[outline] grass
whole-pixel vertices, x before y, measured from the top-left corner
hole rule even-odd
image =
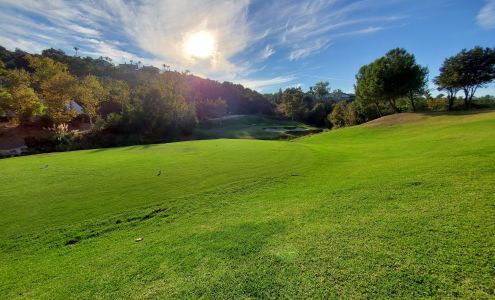
[[[475,114],[428,115],[408,120],[378,123],[339,130],[289,141],[229,140],[225,139],[49,154],[0,160],[0,298],[52,299],[135,298],[359,298],[494,298],[495,294],[495,117],[494,111]]]
[[[216,139],[220,138],[239,139],[253,139],[270,140],[289,139],[310,133],[320,132],[322,130],[300,122],[260,116],[239,116],[241,117],[223,120],[211,120],[201,122],[195,132],[194,139]],[[307,132],[300,132],[290,131],[295,128],[302,128],[307,129]],[[269,131],[265,129],[280,129],[280,131]]]

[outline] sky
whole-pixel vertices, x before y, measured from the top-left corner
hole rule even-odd
[[[178,71],[188,70],[197,75],[221,81],[237,82],[264,93],[299,85],[305,91],[317,81],[329,81],[331,89],[340,89],[346,92],[353,92],[355,74],[361,66],[370,62],[396,47],[402,47],[415,55],[418,63],[429,67],[431,79],[435,77],[445,57],[454,55],[462,49],[476,46],[495,47],[495,0],[360,0],[356,1],[336,0],[281,0],[277,1],[253,0],[163,0],[159,1],[87,0],[72,1],[50,0],[0,0],[0,44],[10,50],[17,48],[33,53],[38,53],[47,48],[61,49],[70,55],[75,55],[74,46],[79,48],[78,55],[97,57],[102,56],[112,58],[114,63],[140,61],[144,64],[160,67],[165,64]],[[479,91],[476,95],[495,94],[495,83]]]

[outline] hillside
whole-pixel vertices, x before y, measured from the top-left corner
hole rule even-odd
[[[449,298],[494,298],[495,237],[495,111],[464,114],[413,115],[412,120],[381,121],[286,141],[235,140],[221,139],[47,154],[0,160],[0,283],[0,298],[60,299],[75,298],[277,298],[401,298],[424,297]]]

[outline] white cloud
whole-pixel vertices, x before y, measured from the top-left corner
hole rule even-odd
[[[238,81],[245,86],[255,90],[261,91],[264,87],[268,87],[281,84],[290,82],[294,80],[296,78],[293,76],[279,76],[273,78],[252,80],[246,79]]]
[[[480,26],[484,28],[489,29],[495,28],[495,0],[489,0],[482,8],[478,14],[477,17],[477,22]]]
[[[261,59],[266,59],[273,55],[275,52],[272,46],[268,45],[263,49],[263,50],[260,55]]]
[[[347,36],[359,35],[368,34],[374,33],[380,31],[384,29],[383,27],[378,27],[372,26],[363,29],[353,30],[355,31],[344,32],[340,34],[337,35],[338,37]]]
[[[252,79],[260,69],[259,65],[272,56],[276,52],[287,53],[287,60],[294,61],[306,58],[325,49],[336,39],[346,35],[371,33],[382,29],[383,23],[391,22],[401,18],[396,16],[366,16],[355,17],[354,13],[380,4],[370,0],[362,0],[349,4],[344,1],[330,0],[301,1],[297,0],[277,1],[235,0],[228,1],[212,0],[195,0],[127,1],[123,0],[77,1],[49,0],[2,0],[0,4],[0,43],[10,48],[19,47],[27,51],[40,51],[44,48],[53,47],[71,51],[74,46],[80,47],[80,55],[108,56],[118,63],[132,59],[159,66],[165,63],[179,70],[190,69],[193,73],[219,80],[242,81],[255,88],[290,82],[295,78],[288,76],[282,76],[269,79]],[[183,45],[186,36],[199,31],[208,31],[216,40],[216,52],[208,59],[196,59],[184,54]],[[253,2],[262,7],[252,11]],[[355,26],[365,27],[360,29]]]
[[[276,45],[286,47],[290,49],[288,56],[288,60],[296,60],[304,58],[316,53],[328,47],[333,40],[346,35],[372,33],[384,28],[370,25],[364,29],[356,29],[355,26],[364,24],[387,23],[404,18],[400,16],[366,16],[366,10],[386,3],[367,0],[363,0],[350,3],[334,0],[314,0],[304,2],[300,1],[284,2],[272,1],[260,14],[255,16],[257,20],[252,22],[252,27],[257,31],[263,33],[263,37],[276,39]],[[362,15],[358,17],[352,15],[358,12]]]
[[[7,48],[12,49],[18,48],[22,50],[30,49],[30,51],[39,52],[47,47],[45,47],[45,46],[33,41],[26,40],[17,38],[13,38],[2,36],[0,36],[0,45],[1,45]]]
[[[324,49],[328,47],[329,45],[329,40],[319,39],[313,43],[307,46],[302,47],[294,50],[290,52],[289,56],[289,60],[293,61],[301,59]]]

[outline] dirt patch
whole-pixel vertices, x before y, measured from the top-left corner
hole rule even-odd
[[[385,116],[378,119],[373,120],[364,124],[364,126],[391,126],[406,123],[416,122],[424,119],[428,116],[422,115],[424,114],[412,113],[396,113],[396,114]]]

